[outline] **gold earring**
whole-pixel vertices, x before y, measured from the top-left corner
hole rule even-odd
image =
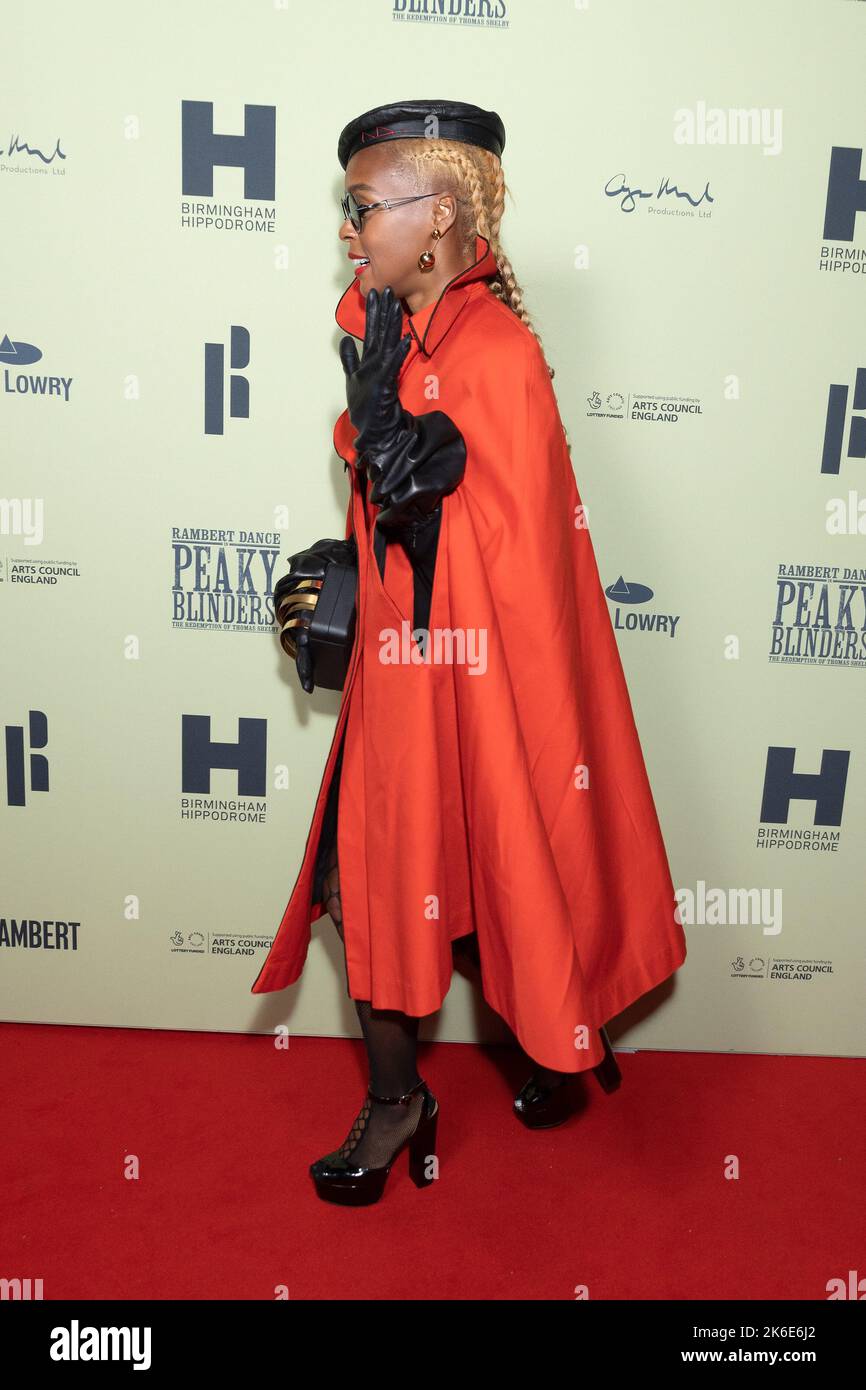
[[[421,253],[418,259],[418,265],[420,270],[425,272],[431,270],[435,264],[435,255],[432,249]],[[434,240],[441,238],[442,234],[435,226],[431,234]]]

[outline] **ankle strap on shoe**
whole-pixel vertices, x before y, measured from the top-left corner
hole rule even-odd
[[[421,1078],[412,1089],[403,1095],[394,1097],[378,1096],[370,1087],[368,1090],[368,1097],[378,1102],[392,1104],[408,1104],[409,1101],[422,1090],[427,1091],[426,1082]]]

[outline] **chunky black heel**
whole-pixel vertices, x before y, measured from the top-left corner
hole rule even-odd
[[[564,1123],[575,1111],[578,1091],[577,1074],[565,1074],[551,1085],[540,1081],[537,1071],[533,1073],[516,1096],[513,1107],[514,1113],[529,1128],[550,1128]],[[601,1062],[591,1069],[605,1092],[609,1094],[616,1090],[621,1083],[622,1077],[604,1026],[599,1029],[605,1055]]]
[[[391,1167],[403,1148],[408,1145],[410,1175],[417,1188],[428,1186],[438,1177],[435,1146],[439,1107],[438,1102],[422,1079],[409,1092],[397,1097],[381,1097],[368,1088],[366,1100],[348,1138],[341,1148],[312,1163],[310,1167],[318,1195],[325,1200],[346,1205],[368,1205],[380,1200]],[[387,1164],[376,1167],[366,1167],[352,1163],[351,1157],[366,1129],[371,1111],[371,1101],[392,1105],[407,1105],[420,1093],[422,1102],[415,1128],[398,1144]]]

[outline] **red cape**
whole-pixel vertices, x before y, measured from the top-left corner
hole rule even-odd
[[[577,524],[582,508],[550,377],[537,340],[485,283],[498,270],[486,239],[476,238],[476,262],[449,282],[435,303],[403,318],[414,339],[399,376],[399,399],[411,414],[443,410],[461,430],[468,450],[464,481],[444,500],[429,627],[466,634],[466,653],[429,643],[426,663],[382,662],[380,634],[391,629],[405,652],[421,650],[412,637],[413,572],[400,542],[388,542],[383,582],[371,547],[376,507],[365,501],[351,441],[356,433],[345,410],[334,427],[334,447],[349,466],[352,488],[345,536],[355,532],[359,549],[358,633],[298,878],[252,993],[280,990],[299,979],[322,902],[311,902],[316,852],[340,738],[346,734],[340,786],[338,848],[349,992],[375,1006],[422,1016],[438,1010],[451,984],[453,939],[477,930],[483,993],[535,1062],[567,1072],[594,1066],[604,1054],[595,1030],[678,969],[687,955],[685,938],[618,650],[588,530]],[[357,338],[364,338],[365,303],[355,280],[337,304],[336,323]]]

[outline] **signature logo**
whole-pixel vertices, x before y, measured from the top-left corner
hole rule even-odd
[[[4,154],[8,157],[19,153],[38,157],[45,164],[52,164],[57,158],[65,161],[66,157],[60,149],[59,138],[56,142],[55,147],[50,155],[46,155],[39,147],[20,140],[17,135],[13,135],[5,152],[0,148],[0,155]]]
[[[663,178],[656,191],[646,191],[636,186],[632,187],[627,184],[624,174],[617,174],[609,179],[605,186],[605,195],[612,198],[621,197],[621,210],[628,212],[634,211],[637,205],[635,199],[654,198],[658,200],[665,198],[685,199],[692,207],[699,207],[704,200],[712,204],[714,200],[710,194],[708,180],[703,192],[697,199],[689,193],[679,189],[676,184],[671,184],[667,177]]]

